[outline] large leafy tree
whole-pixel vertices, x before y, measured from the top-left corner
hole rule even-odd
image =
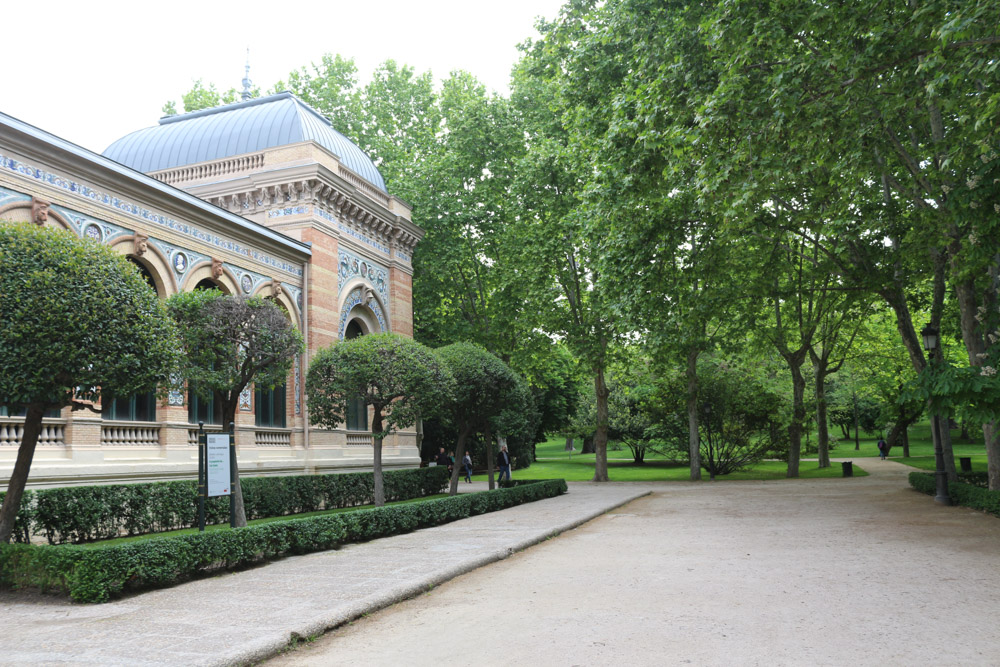
[[[432,350],[409,338],[391,333],[380,333],[351,339],[320,350],[312,361],[307,375],[306,386],[310,404],[310,419],[312,423],[329,428],[345,423],[350,406],[358,397],[373,409],[372,427],[374,450],[373,462],[375,505],[382,506],[385,501],[381,456],[383,439],[400,428],[414,424],[418,418],[428,416],[450,403],[454,388],[454,381],[448,366],[440,361]]]
[[[0,515],[0,542],[8,542],[20,505],[45,411],[70,406],[83,407],[104,397],[148,391],[165,382],[176,359],[175,331],[154,291],[149,288],[133,264],[105,246],[77,238],[68,232],[17,224],[0,224],[0,348],[0,402],[13,409],[24,408],[25,418],[18,453]]]
[[[240,395],[252,382],[262,388],[272,388],[285,382],[295,356],[303,352],[302,336],[283,310],[270,299],[227,295],[217,290],[197,290],[172,296],[167,302],[167,309],[177,326],[183,352],[180,374],[201,397],[214,399],[224,425],[234,423]],[[233,489],[235,497],[236,526],[246,526],[241,486],[238,479]]]

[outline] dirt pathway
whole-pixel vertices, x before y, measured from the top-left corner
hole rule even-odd
[[[948,665],[1000,665],[1000,519],[957,507],[942,507],[906,486],[907,466],[868,458],[857,462],[872,474],[864,478],[799,481],[650,484],[654,493],[545,543],[451,581],[418,598],[397,605],[327,635],[267,664],[293,665],[910,665],[930,662]]]

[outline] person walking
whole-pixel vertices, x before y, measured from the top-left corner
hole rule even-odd
[[[880,454],[880,460],[886,460],[889,449],[888,444],[881,435],[877,443]]]
[[[511,476],[511,460],[506,445],[502,445],[498,458],[499,475],[498,482],[502,482],[505,478],[510,482]]]
[[[471,479],[472,461],[471,456],[467,450],[464,454],[462,463],[465,471],[465,477],[467,482],[471,484]]]

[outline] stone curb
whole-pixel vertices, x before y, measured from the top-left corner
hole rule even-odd
[[[206,664],[214,666],[251,665],[274,656],[285,650],[293,639],[313,637],[400,602],[417,596],[437,586],[488,564],[502,560],[516,553],[556,535],[573,529],[628,503],[650,494],[650,490],[646,489],[554,526],[549,526],[517,541],[513,545],[485,554],[470,557],[461,563],[420,578],[392,587],[385,591],[341,607],[333,613],[309,620],[292,621],[296,629],[282,628],[279,636],[263,637],[251,645],[243,645],[230,656],[219,656]]]

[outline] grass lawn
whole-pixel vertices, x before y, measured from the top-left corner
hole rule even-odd
[[[86,547],[99,548],[134,542],[167,537],[171,538],[186,535],[196,534],[200,531],[198,531],[197,527],[179,530],[118,538],[87,543],[80,545]],[[374,505],[359,506],[273,517],[249,521],[247,525],[257,525],[277,521],[296,519],[335,514],[373,508]],[[387,503],[386,506],[407,504],[448,497],[447,494],[437,494],[421,498]],[[228,524],[206,525],[205,532],[224,530],[231,530]]]
[[[877,446],[878,435],[866,435],[860,438],[860,450],[855,450],[853,437],[849,440],[840,440],[830,455],[835,458],[879,457]],[[933,460],[934,450],[931,438],[929,421],[922,421],[912,426],[909,430],[910,454],[912,459],[929,457]],[[956,458],[964,456],[972,456],[974,461],[977,455],[986,456],[981,432],[972,432],[973,442],[969,443],[960,439],[960,430],[954,428],[951,432],[954,454]],[[912,465],[916,465],[903,458],[903,447],[898,445],[890,451],[890,458]],[[830,430],[831,436],[840,434],[840,428],[834,427]],[[811,434],[811,442],[815,444],[815,434]]]
[[[512,473],[514,478],[533,479],[561,478],[570,481],[589,481],[593,476],[595,455],[591,454],[570,453],[564,451],[565,439],[551,439],[536,446],[537,462],[533,463],[529,469]],[[615,452],[608,446],[609,476],[612,481],[689,481],[689,469],[686,463],[677,464],[660,456],[647,456],[645,464],[635,465],[628,448]],[[751,470],[718,477],[717,480],[771,480],[786,479],[787,464],[779,461],[764,461]],[[819,469],[816,462],[804,461],[800,464],[800,478],[842,477],[842,467],[836,463],[831,468]],[[855,464],[853,473],[857,476],[863,476],[867,474]],[[487,480],[485,475],[474,475],[473,479],[479,481]],[[708,475],[703,470],[703,479],[708,482]]]
[[[901,457],[892,459],[897,461],[923,470],[932,471],[936,470],[936,463],[934,455],[916,457],[912,456],[908,458]],[[972,468],[973,472],[982,472],[984,473],[988,471],[987,462],[987,457],[984,453],[979,455],[971,455]],[[960,470],[959,460],[960,456],[956,450],[956,468]],[[966,454],[961,454],[961,456],[969,456]]]

